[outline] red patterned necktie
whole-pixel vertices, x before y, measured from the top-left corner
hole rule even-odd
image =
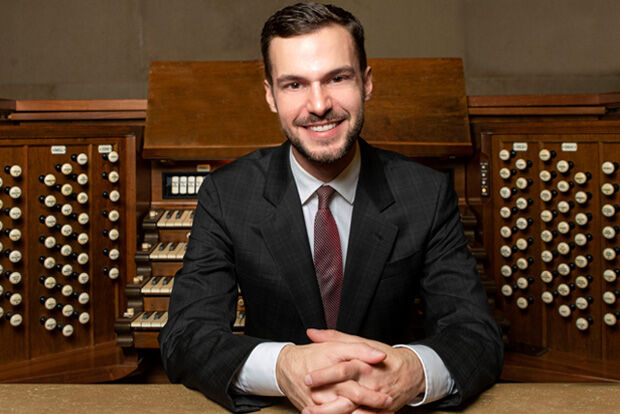
[[[327,327],[334,330],[336,326],[341,295],[343,275],[342,262],[342,255],[338,230],[334,219],[328,206],[329,201],[335,190],[329,186],[322,186],[317,191],[319,203],[314,225],[314,261],[316,273],[323,303]]]

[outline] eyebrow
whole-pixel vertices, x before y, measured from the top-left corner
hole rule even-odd
[[[354,67],[347,65],[332,70],[325,75],[324,75],[323,79],[328,79],[340,74],[346,74],[350,75],[355,73]],[[296,75],[290,75],[284,74],[276,79],[276,83],[279,85],[290,82],[297,82],[304,81],[306,78]]]

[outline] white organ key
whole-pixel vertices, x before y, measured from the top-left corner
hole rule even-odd
[[[168,223],[168,227],[180,227],[181,220],[180,222],[183,212],[183,210],[175,210],[175,211],[171,219]]]
[[[173,211],[171,210],[166,210],[162,215],[158,221],[157,223],[157,227],[167,227],[167,223],[171,218],[173,214]]]
[[[184,210],[182,215],[179,221],[180,221],[180,227],[191,227],[191,223],[190,216],[192,214],[192,210]]]
[[[161,285],[161,293],[163,294],[167,294],[167,295],[171,294],[174,282],[174,278],[172,277],[165,277]]]
[[[156,285],[153,286],[152,293],[155,294],[161,294],[165,293],[164,290],[165,285],[164,284],[167,278],[165,277],[160,277],[160,278]]]
[[[175,260],[182,260],[184,256],[186,248],[187,243],[181,242],[179,242],[175,249],[169,257],[170,259]]]
[[[165,251],[165,249],[169,243],[167,242],[161,242],[157,244],[157,245],[150,254],[149,257],[150,260],[159,260],[163,251]]]
[[[157,283],[159,281],[160,277],[152,277],[142,286],[141,291],[142,294],[148,294],[152,293],[154,287]]]
[[[188,244],[186,243],[181,243],[183,244],[183,248],[181,253],[178,254],[176,258],[179,260],[182,260],[184,256],[187,249]]]
[[[155,321],[156,315],[157,315],[157,311],[154,311],[147,319],[142,322],[142,328],[149,329],[147,328],[152,328]]]
[[[195,194],[195,184],[196,177],[194,176],[191,176],[187,177],[187,193],[190,194]]]
[[[196,178],[196,182],[195,193],[198,194],[200,187],[202,184],[204,179],[203,176],[197,176]]]
[[[151,327],[153,328],[157,328],[161,329],[166,324],[167,320],[167,312],[165,311],[159,311],[161,312],[156,312],[156,314],[153,319],[151,323]]]
[[[189,218],[190,222],[189,226],[191,227],[193,225],[193,221],[195,214],[195,210],[192,210],[190,215]]]

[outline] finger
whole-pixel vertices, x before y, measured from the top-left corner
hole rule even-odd
[[[393,411],[381,411],[373,410],[362,407],[358,407],[358,408],[354,410],[351,414],[393,414]]]
[[[306,407],[303,409],[302,414],[330,414],[351,413],[358,407],[349,400],[343,397],[339,397],[334,400],[321,405]]]
[[[336,330],[330,329],[319,329],[309,328],[306,332],[307,336],[314,342],[318,343],[325,342],[364,342],[364,338],[358,336],[346,334],[342,332]]]
[[[346,398],[356,405],[378,410],[384,410],[388,408],[392,405],[393,401],[392,397],[387,394],[372,390],[362,386],[355,381],[347,381],[336,386],[336,391],[338,395]]]
[[[357,381],[364,370],[362,364],[364,363],[356,360],[342,362],[322,369],[321,369],[310,372],[304,378],[304,382],[306,386],[315,388],[326,385],[339,383],[351,380]]]
[[[377,364],[383,361],[387,357],[386,353],[366,343],[347,343],[335,342],[322,351],[333,363],[355,359],[360,360],[369,364]]]

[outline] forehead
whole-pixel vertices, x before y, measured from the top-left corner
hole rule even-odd
[[[274,80],[282,76],[298,76],[312,78],[328,72],[336,68],[347,66],[359,69],[352,36],[344,27],[336,25],[330,25],[310,33],[286,38],[276,37],[272,39],[269,49],[269,54],[272,67],[272,76]]]

